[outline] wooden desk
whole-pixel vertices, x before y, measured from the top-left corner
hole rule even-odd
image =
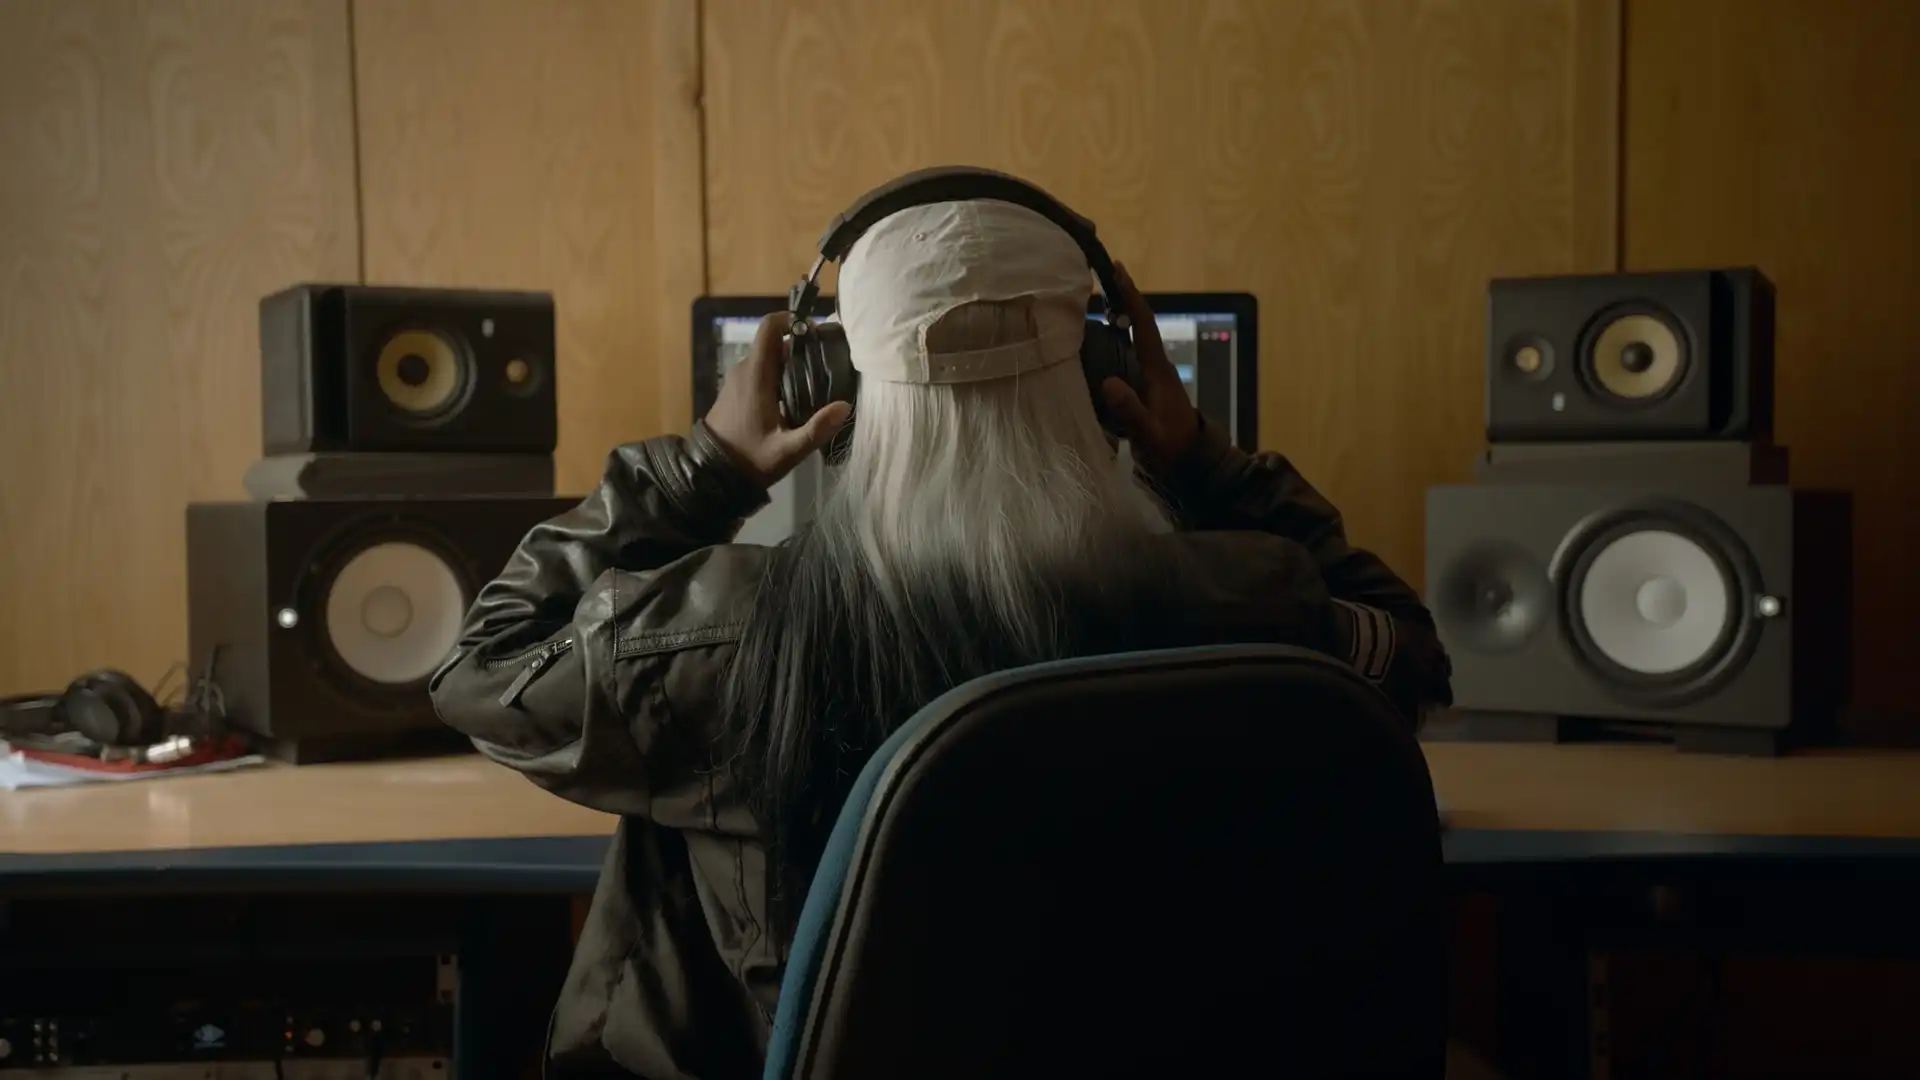
[[[610,835],[615,819],[554,797],[514,772],[476,755],[410,761],[292,766],[273,765],[227,773],[87,787],[0,792],[0,855],[143,851],[240,847]]]
[[[212,891],[282,889],[585,893],[591,891],[616,819],[554,797],[511,771],[476,755],[423,760],[294,767],[275,765],[230,773],[76,788],[0,792],[0,890],[193,888]]]
[[[488,879],[559,891],[591,888],[614,820],[549,795],[511,771],[475,756],[418,761],[261,768],[245,772],[87,788],[0,793],[0,883],[123,876],[248,877],[470,886]],[[1450,813],[1447,858],[1457,866],[1536,874],[1548,867],[1752,863],[1842,859],[1903,867],[1920,876],[1920,752],[1830,751],[1777,759],[1686,756],[1664,747],[1434,744],[1425,747],[1437,792]]]
[[[1772,759],[1681,754],[1664,746],[1571,746],[1434,743],[1425,747],[1437,793],[1449,814],[1444,846],[1454,888],[1585,888],[1596,885],[1680,884],[1708,880],[1790,880],[1843,868],[1857,881],[1920,882],[1920,753],[1889,751],[1825,751]]]
[[[1663,746],[1429,743],[1424,747],[1436,790],[1454,827],[1465,830],[1519,830],[1920,840],[1920,751],[1821,751],[1780,758],[1713,757],[1681,753]]]

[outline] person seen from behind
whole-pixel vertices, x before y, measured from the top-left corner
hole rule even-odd
[[[777,403],[788,316],[772,315],[693,431],[616,447],[597,489],[573,510],[534,529],[474,605],[459,645],[430,687],[439,714],[486,753],[560,796],[622,817],[549,1034],[553,1075],[602,1073],[704,1080],[758,1076],[799,905],[841,804],[870,753],[921,706],[961,682],[1011,667],[1080,655],[1214,643],[1276,642],[1312,648],[1346,661],[1390,696],[1410,726],[1450,699],[1448,660],[1418,595],[1379,558],[1349,543],[1340,515],[1278,452],[1246,453],[1197,410],[1167,355],[1147,303],[1121,267],[1117,300],[1131,317],[1142,378],[1090,387],[1077,360],[1093,283],[1084,251],[1045,216],[1008,202],[970,200],[913,207],[881,220],[848,251],[838,282],[839,316],[861,381],[853,408],[836,402],[789,428]],[[731,542],[773,484],[835,437],[849,440],[812,523],[776,548]]]

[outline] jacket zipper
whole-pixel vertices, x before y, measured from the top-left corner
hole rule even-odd
[[[551,642],[518,659],[526,658],[526,664],[514,678],[500,698],[501,707],[511,708],[516,706],[520,698],[536,679],[554,666],[557,660],[573,648],[574,640],[570,637]],[[514,662],[510,660],[501,663]]]
[[[545,641],[540,644],[503,657],[497,657],[481,661],[479,665],[482,670],[493,671],[504,667],[522,663],[535,655],[553,648],[556,642],[552,641]]]

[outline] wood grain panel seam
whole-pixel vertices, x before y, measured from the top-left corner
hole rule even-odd
[[[1626,89],[1627,39],[1627,21],[1629,17],[1629,0],[1604,0],[1610,9],[1610,30],[1611,50],[1608,92],[1612,110],[1611,116],[1613,156],[1609,179],[1612,190],[1610,227],[1608,233],[1610,270],[1624,273],[1626,265],[1626,215],[1627,93]]]
[[[354,132],[351,163],[354,227],[356,235],[356,283],[367,284],[367,234],[363,171],[362,127],[357,16],[358,0],[344,0],[347,25],[347,65],[350,118]]]
[[[711,245],[708,227],[710,218],[707,122],[706,45],[706,0],[693,0],[694,24],[694,60],[697,162],[699,178],[700,289],[702,296],[711,293]]]
[[[1571,134],[1573,195],[1571,233],[1574,270],[1581,272],[1619,273],[1623,265],[1624,231],[1625,78],[1626,0],[1575,0],[1570,98],[1573,127]]]

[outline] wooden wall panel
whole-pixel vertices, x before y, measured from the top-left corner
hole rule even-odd
[[[1467,478],[1483,432],[1484,285],[1489,276],[1609,267],[1609,225],[1576,228],[1574,163],[1604,162],[1589,173],[1580,203],[1609,216],[1613,110],[1580,95],[1611,92],[1614,50],[1579,47],[1582,28],[1606,26],[1611,5],[1569,0],[1230,2],[952,0],[710,0],[705,9],[708,260],[715,292],[782,292],[805,267],[822,225],[865,187],[920,165],[972,162],[1031,177],[1098,222],[1109,245],[1148,290],[1251,290],[1262,304],[1261,442],[1287,453],[1345,509],[1351,534],[1416,581],[1422,576],[1424,488]]]
[[[293,279],[356,273],[349,68],[346,0],[8,0],[0,15],[0,463],[0,693],[55,688],[89,667],[116,666],[151,681],[185,653],[184,505],[192,499],[240,498],[243,470],[260,452],[256,299]]]
[[[367,282],[545,289],[557,297],[560,430],[557,477],[562,491],[585,491],[598,479],[607,450],[619,443],[689,426],[689,305],[703,287],[697,6],[693,0],[574,0],[561,4],[522,0],[354,0],[366,278]]]
[[[1920,306],[1912,300],[1920,288],[1920,70],[1920,6],[1901,0],[1636,0],[1628,6],[1625,121],[1624,256],[1630,270],[1753,263],[1762,267],[1778,286],[1777,437],[1791,448],[1795,483],[1851,488],[1856,496],[1856,700],[1865,710],[1915,711],[1906,678],[1912,667],[1920,596],[1920,563],[1912,554],[1920,517],[1914,486],[1920,471]]]

